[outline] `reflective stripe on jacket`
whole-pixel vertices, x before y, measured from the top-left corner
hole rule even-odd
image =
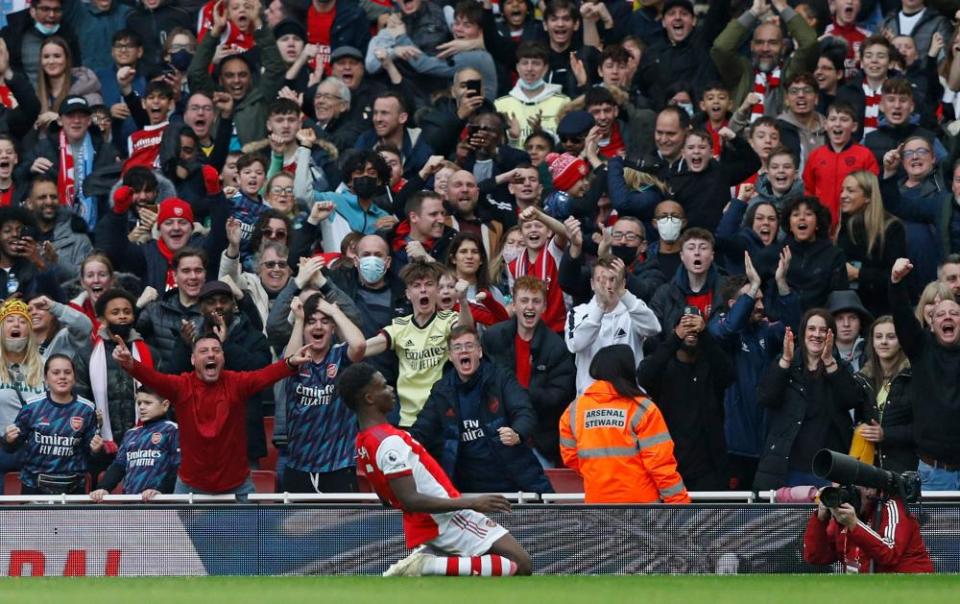
[[[690,499],[677,468],[673,442],[660,410],[652,401],[644,397],[632,399],[621,396],[608,381],[597,381],[588,387],[582,396],[570,405],[560,420],[560,449],[565,465],[580,472],[584,480],[585,502],[590,503],[688,503]]]

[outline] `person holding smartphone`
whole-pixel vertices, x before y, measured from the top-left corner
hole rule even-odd
[[[724,391],[737,378],[733,361],[705,327],[706,323],[702,312],[698,306],[687,303],[672,330],[652,355],[643,359],[638,370],[638,381],[661,410],[675,445],[674,452],[679,470],[687,489],[694,491],[724,490],[729,486],[723,419],[724,413]]]
[[[495,111],[493,104],[484,97],[482,74],[473,67],[463,67],[454,74],[449,96],[442,96],[417,120],[422,130],[421,137],[427,141],[436,154],[447,156],[455,151],[459,137],[466,127],[469,120],[475,115],[484,111]]]

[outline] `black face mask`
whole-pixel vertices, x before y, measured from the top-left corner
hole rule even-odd
[[[623,261],[626,266],[628,267],[636,260],[639,249],[638,247],[634,247],[621,245],[612,245],[611,250],[612,254]]]
[[[376,195],[380,187],[376,178],[369,176],[360,176],[354,178],[352,182],[352,189],[359,199],[369,199]]]
[[[132,323],[128,324],[108,324],[108,327],[111,334],[118,336],[125,342],[129,339],[130,334],[133,328],[133,324]]]

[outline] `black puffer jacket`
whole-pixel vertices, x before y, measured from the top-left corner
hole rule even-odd
[[[478,371],[466,382],[462,382],[456,370],[448,363],[440,380],[434,384],[427,402],[410,431],[431,453],[461,490],[477,492],[510,492],[518,490],[541,493],[553,491],[539,463],[527,443],[535,428],[536,419],[527,394],[510,372],[504,371],[488,361],[481,361]],[[468,481],[456,472],[461,443],[461,428],[465,419],[476,420],[483,433],[483,441],[489,454],[488,472],[470,475]],[[478,391],[480,397],[479,418],[460,418],[460,396],[470,397]],[[513,447],[502,444],[497,430],[502,427],[510,427],[520,436],[521,442]]]
[[[791,459],[795,446],[810,453],[824,447],[844,453],[849,450],[852,434],[852,423],[848,410],[856,407],[860,397],[860,391],[850,372],[841,366],[833,374],[809,373],[802,364],[800,350],[789,369],[783,370],[776,360],[764,373],[758,386],[758,404],[768,409],[768,430],[753,486],[757,490],[775,489],[785,485],[790,469],[811,473],[812,453],[809,459]],[[807,434],[818,441],[798,442],[804,423],[818,414],[827,414],[827,430],[819,434]]]
[[[857,419],[864,422],[878,421],[883,430],[884,439],[878,444],[875,465],[894,472],[916,471],[918,460],[913,434],[913,415],[912,402],[909,390],[912,377],[910,369],[906,368],[896,375],[892,380],[885,404],[880,408],[876,403],[876,392],[869,378],[858,372],[855,378],[861,390],[861,400],[858,408]]]
[[[530,400],[537,417],[537,424],[532,434],[534,446],[546,457],[561,466],[558,429],[560,416],[576,394],[576,369],[573,355],[569,353],[562,338],[540,322],[535,328],[530,344],[530,380],[528,389]],[[502,370],[512,373],[516,371],[516,351],[514,343],[517,332],[517,321],[515,317],[491,326],[483,333],[483,348],[488,358]]]
[[[157,299],[147,305],[139,315],[136,325],[137,331],[142,335],[144,339],[157,353],[154,359],[154,366],[160,371],[167,373],[176,373],[169,369],[172,365],[172,354],[177,342],[181,341],[180,330],[182,320],[199,320],[201,316],[198,303],[188,308],[183,306],[180,301],[178,287],[165,292]]]

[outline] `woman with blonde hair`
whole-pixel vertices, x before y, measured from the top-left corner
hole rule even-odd
[[[946,285],[938,281],[934,281],[927,284],[920,295],[919,300],[915,308],[915,316],[923,328],[930,330],[932,325],[933,312],[936,305],[943,300],[950,299],[954,297],[951,289]]]
[[[44,393],[44,384],[43,359],[39,351],[38,343],[33,333],[29,308],[22,300],[11,298],[6,300],[0,308],[0,425],[7,426],[13,423],[26,401],[36,398]],[[20,469],[23,459],[22,453],[10,452],[0,446],[0,474]],[[2,493],[2,481],[0,481],[0,493]]]
[[[913,436],[913,419],[911,398],[909,394],[911,377],[909,361],[898,340],[892,315],[883,315],[873,322],[867,336],[866,360],[860,371],[855,377],[861,388],[862,396],[858,410],[858,419],[862,422],[856,428],[856,433],[876,447],[875,465],[895,472],[914,471],[918,463]]]
[[[52,36],[44,41],[40,47],[39,58],[40,67],[37,79],[37,95],[40,101],[41,111],[36,124],[38,130],[42,130],[58,118],[61,103],[70,95],[84,96],[90,106],[104,104],[100,93],[101,85],[95,73],[87,67],[74,67],[72,55],[69,46],[65,40],[58,36]]]
[[[840,197],[842,216],[837,244],[845,253],[847,276],[852,288],[857,289],[860,298],[871,313],[876,316],[889,312],[888,289],[890,271],[896,258],[907,256],[905,228],[899,220],[885,210],[877,176],[867,171],[856,171],[845,177],[842,183]]]

